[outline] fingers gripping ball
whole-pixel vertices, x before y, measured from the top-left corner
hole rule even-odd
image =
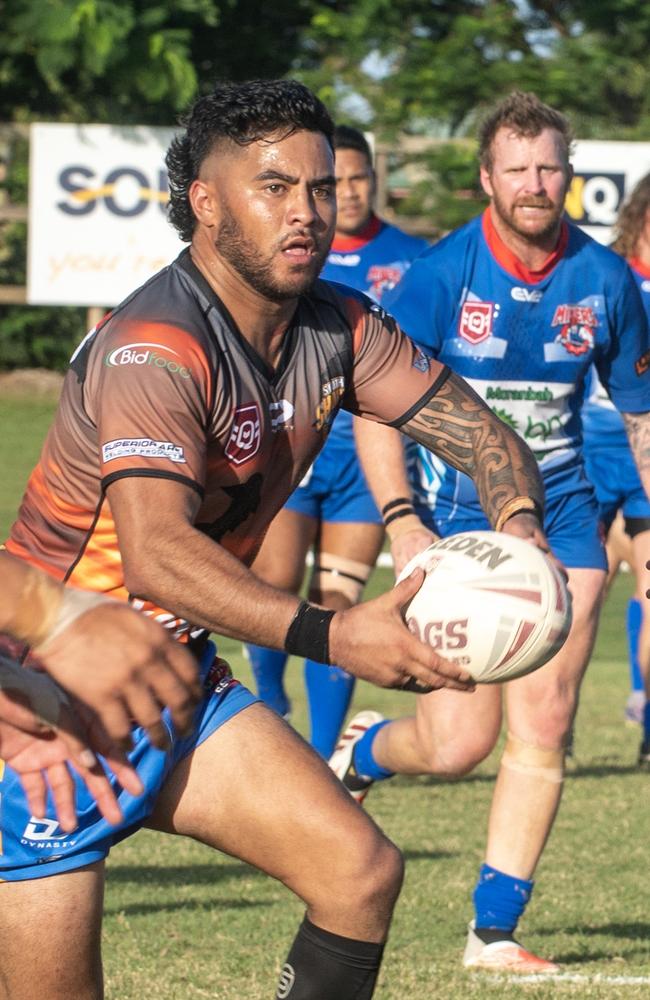
[[[409,562],[400,575],[400,581],[418,566],[427,572],[424,582],[405,610],[405,619],[410,630],[448,660],[462,666],[478,683],[494,683],[510,680],[536,670],[554,656],[566,640],[571,624],[571,602],[564,578],[542,551],[532,544],[514,536],[488,531],[473,531],[450,536],[434,543]]]

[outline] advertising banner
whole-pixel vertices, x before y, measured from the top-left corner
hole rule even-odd
[[[168,187],[164,157],[174,129],[138,126],[118,127],[107,125],[36,124],[31,127],[28,262],[28,302],[35,304],[93,306],[113,306],[181,252],[183,245],[166,218]]]
[[[573,158],[574,176],[566,202],[567,217],[600,243],[609,244],[613,238],[611,228],[616,219],[622,203],[640,179],[650,171],[650,142],[632,142],[585,140],[576,143]]]

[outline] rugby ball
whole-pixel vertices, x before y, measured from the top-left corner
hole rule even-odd
[[[470,531],[449,536],[434,543],[411,560],[400,574],[398,583],[419,566],[427,573],[422,585],[405,610],[405,620],[411,632],[430,645],[446,659],[462,667],[479,683],[496,683],[514,679],[536,670],[554,656],[566,640],[571,624],[571,600],[563,576],[541,550],[529,542],[512,535],[490,531]]]

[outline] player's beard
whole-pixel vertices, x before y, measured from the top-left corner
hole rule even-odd
[[[223,217],[217,231],[216,244],[219,253],[256,292],[273,302],[280,302],[295,298],[309,289],[322,269],[330,244],[325,245],[310,234],[309,238],[315,245],[316,249],[310,266],[297,271],[285,282],[281,282],[273,272],[273,263],[281,249],[280,241],[275,250],[266,258],[262,257],[258,246],[245,236],[236,218],[226,207],[222,206]]]
[[[493,209],[505,225],[521,238],[532,244],[543,243],[550,237],[559,233],[564,202],[557,205],[545,197],[520,199],[511,208],[505,205],[494,190],[492,196]],[[531,206],[551,210],[544,220],[539,220],[539,228],[522,225],[517,220],[516,207]]]

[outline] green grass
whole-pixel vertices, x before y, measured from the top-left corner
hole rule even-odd
[[[369,811],[406,854],[407,872],[376,997],[382,1000],[444,1000],[577,997],[640,1000],[650,995],[650,983],[616,983],[615,977],[650,977],[650,917],[645,916],[648,887],[648,785],[650,777],[635,770],[639,733],[622,724],[622,708],[627,692],[624,609],[632,585],[629,577],[618,579],[607,603],[597,646],[585,683],[577,724],[576,755],[556,825],[539,869],[534,897],[521,929],[527,945],[560,962],[565,972],[584,978],[543,983],[495,981],[491,976],[466,974],[459,965],[470,906],[470,894],[482,855],[487,814],[498,758],[496,753],[467,778],[458,782],[397,778],[374,788],[368,800]],[[108,868],[104,949],[108,1000],[199,1000],[264,1000],[273,996],[277,974],[301,916],[301,906],[283,887],[245,865],[185,840],[143,831],[113,850]],[[6,531],[47,423],[48,406],[16,401],[0,405],[2,469],[9,470],[0,484],[0,516]],[[360,684],[354,706],[374,707],[388,715],[409,714],[415,697]],[[297,728],[305,733],[306,716],[300,664],[292,660],[287,679]],[[250,676],[237,644],[223,639],[220,649],[244,680]],[[387,571],[376,572],[370,593],[391,585]]]

